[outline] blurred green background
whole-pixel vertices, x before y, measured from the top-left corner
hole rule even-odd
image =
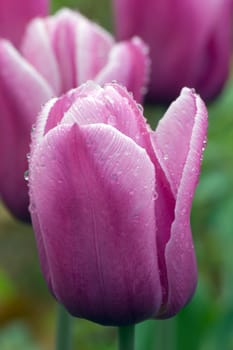
[[[223,92],[213,104],[209,105],[209,121],[208,144],[204,157],[201,178],[194,200],[191,220],[199,270],[199,284],[192,302],[174,318],[167,321],[147,321],[137,326],[136,350],[152,350],[156,349],[165,350],[233,350],[233,115],[233,74],[229,80]],[[33,233],[31,228],[13,219],[6,209],[0,206],[0,350],[49,350],[54,348],[56,304],[48,292],[40,272]],[[102,327],[83,320],[74,319],[74,349],[89,350],[111,350],[116,349],[116,332],[114,328],[108,327]],[[52,2],[52,12],[63,6],[74,7],[109,30],[112,28],[111,0],[57,0]],[[154,127],[163,113],[166,107],[145,106],[145,113]]]

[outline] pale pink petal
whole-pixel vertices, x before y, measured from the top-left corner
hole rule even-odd
[[[180,97],[176,101],[172,103],[162,119],[159,122],[156,131],[151,135],[155,153],[172,189],[174,196],[176,196],[180,183],[181,178],[189,149],[191,136],[195,120],[194,116],[196,115],[196,94],[189,89],[184,88],[181,93]]]
[[[5,202],[15,215],[23,219],[28,217],[28,212],[27,208],[28,204],[27,185],[24,179],[24,173],[28,168],[26,156],[29,151],[30,136],[32,125],[35,121],[38,113],[42,106],[53,94],[50,88],[44,80],[18,53],[8,41],[4,40],[0,40],[0,107],[1,111],[0,116],[0,157],[1,161],[0,174],[0,193]]]
[[[108,83],[114,80],[120,84],[127,87],[127,90],[133,93],[134,98],[139,102],[141,101],[146,91],[146,87],[149,79],[149,65],[148,48],[139,38],[135,37],[129,41],[122,42],[114,45],[112,49],[109,53],[109,59],[107,63],[95,78],[95,81],[103,86],[103,83]]]
[[[63,93],[77,86],[76,75],[77,68],[75,60],[76,50],[76,37],[79,24],[79,14],[66,9],[63,9],[56,13],[55,15],[48,18],[47,23],[48,32],[51,48],[55,55],[61,79],[61,87]]]
[[[94,82],[90,81],[78,88],[72,90],[58,98],[48,103],[46,112],[42,111],[42,115],[38,119],[39,125],[34,134],[38,139],[59,123],[68,124],[78,123],[80,125],[100,123],[109,124],[116,128],[124,134],[130,137],[139,145],[145,148],[150,156],[154,159],[154,152],[151,145],[150,136],[150,128],[142,114],[142,106],[137,104],[129,92],[123,87],[115,83],[110,84],[106,84],[103,88]]]
[[[19,46],[26,26],[29,21],[34,17],[41,16],[46,16],[49,11],[49,0],[1,0],[0,5],[0,37],[6,38],[10,40],[17,46]]]
[[[56,297],[75,315],[105,324],[126,324],[150,317],[157,312],[161,299],[155,235],[156,230],[154,218],[154,168],[146,152],[133,141],[110,126],[101,124],[82,126],[74,125],[61,125],[49,131],[34,152],[30,162],[30,190],[32,220],[40,223],[40,231],[49,263],[51,288]]]
[[[113,44],[113,40],[112,36],[98,25],[88,20],[77,12],[73,12],[67,9],[63,9],[54,16],[50,18],[50,32],[51,42],[54,49],[63,79],[63,91],[66,91],[71,88],[78,86],[90,79],[94,79],[97,74],[107,62],[108,57],[108,53]]]
[[[146,149],[149,155],[153,154],[150,142],[150,128],[143,116],[142,105],[137,104],[129,92],[123,87],[115,83],[110,84],[106,84],[103,88],[93,82],[89,82],[81,87],[74,91],[74,95],[72,98],[74,102],[64,115],[60,123],[73,123],[75,122],[81,125],[97,123],[103,123],[111,125],[119,130],[124,134],[130,137],[139,145]],[[48,115],[48,122],[53,115]]]
[[[176,200],[174,212],[174,220],[171,226],[171,230],[170,237],[165,248],[165,260],[167,277],[168,293],[167,298],[159,314],[161,318],[168,317],[178,312],[179,309],[184,306],[191,297],[195,289],[197,277],[195,255],[190,226],[190,214],[193,196],[198,181],[203,150],[205,145],[207,126],[207,112],[204,104],[198,95],[191,90],[187,89],[183,89],[181,95],[173,104],[160,123],[153,137],[154,141],[154,148],[163,169],[171,185]],[[158,230],[158,236],[164,234]]]
[[[43,76],[48,83],[53,89],[56,95],[59,95],[62,91],[62,85],[60,73],[59,68],[53,48],[51,42],[48,32],[47,25],[48,19],[39,19],[39,18],[32,21],[28,26],[22,41],[21,50],[22,54],[27,61]],[[68,56],[67,49],[65,54]],[[67,68],[68,71],[69,64]]]
[[[101,87],[91,82],[86,83],[88,84],[84,84],[78,88],[69,91],[65,94],[59,97],[54,98],[49,101],[41,111],[41,113],[39,113],[33,134],[33,138],[32,147],[37,145],[48,131],[59,124],[63,118],[65,121],[64,115],[75,101],[77,98],[86,97],[88,93],[92,93],[94,89],[98,89]],[[72,120],[72,116],[68,118]]]

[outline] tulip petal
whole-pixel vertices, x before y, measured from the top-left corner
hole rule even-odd
[[[176,200],[175,211],[175,217],[171,227],[171,235],[165,249],[165,258],[167,271],[168,291],[168,297],[167,302],[160,311],[160,318],[168,317],[176,313],[180,308],[186,304],[193,294],[196,284],[196,264],[190,226],[190,212],[194,193],[198,180],[203,150],[205,145],[207,126],[207,112],[203,102],[192,90],[187,89],[183,89],[181,95],[172,105],[164,117],[160,122],[152,140],[157,157],[171,185]]]
[[[4,201],[16,216],[22,219],[28,219],[29,214],[27,210],[28,202],[27,189],[27,185],[24,179],[24,173],[28,166],[26,156],[29,151],[30,135],[32,126],[43,103],[47,101],[52,96],[52,92],[50,88],[43,79],[17,52],[9,42],[5,40],[0,40],[0,107],[1,111],[0,116],[0,157],[2,164],[0,168],[0,192]]]
[[[54,16],[50,18],[48,22],[50,39],[60,68],[60,74],[62,78],[63,86],[63,91],[76,87],[90,79],[94,79],[101,68],[106,64],[109,50],[110,50],[113,44],[113,40],[112,36],[99,26],[88,20],[77,12],[73,12],[67,9],[63,9]],[[93,53],[95,56],[93,59]]]
[[[159,265],[161,271],[160,275],[164,293],[163,300],[167,300],[167,279],[165,259],[164,253],[166,245],[170,237],[170,230],[174,217],[175,199],[171,191],[170,185],[167,180],[165,175],[160,166],[152,147],[150,139],[150,129],[145,120],[142,113],[142,107],[137,105],[126,89],[116,84],[105,84],[104,90],[92,83],[93,91],[90,91],[90,84],[83,87],[79,99],[78,92],[76,96],[77,99],[66,113],[60,123],[72,123],[76,122],[81,125],[92,123],[105,123],[113,126],[132,139],[139,145],[145,149],[150,157],[155,167],[157,176],[156,187],[156,192],[159,200],[155,202],[155,215],[157,219],[157,227],[159,234],[157,236],[157,243],[160,248],[158,254]],[[85,89],[88,89],[85,95]]]
[[[12,0],[1,0],[0,9],[0,36],[8,39],[12,41],[15,45],[19,46],[20,42],[26,26],[30,19],[37,16],[44,16],[48,14],[49,10],[49,0],[39,0],[35,1],[27,0],[22,0],[18,1]]]
[[[203,68],[197,73],[193,73],[199,76],[196,88],[204,100],[215,97],[222,89],[225,82],[229,76],[232,47],[232,16],[233,4],[232,0],[227,0],[223,3],[219,2],[217,6],[206,6],[205,13],[205,17],[210,17],[209,20],[208,32],[206,29],[206,50],[202,49],[203,53],[202,55],[198,55],[199,59],[203,62],[198,66]],[[203,10],[203,3],[201,7]]]
[[[24,35],[21,47],[21,52],[24,57],[45,79],[49,83],[53,89],[55,94],[57,95],[61,94],[62,90],[61,76],[60,75],[59,68],[54,51],[53,51],[48,33],[48,19],[42,19],[38,18],[30,22]],[[67,72],[69,66],[67,64]],[[67,55],[67,49],[66,52]]]
[[[180,89],[184,86],[195,87],[204,99],[215,97],[223,85],[229,73],[231,55],[232,35],[232,0],[221,0],[214,1],[210,0],[182,1],[177,1],[175,5],[169,0],[114,0],[113,3],[117,36],[118,40],[126,40],[137,34],[149,45],[152,63],[151,68],[151,79],[148,94],[151,101],[166,102],[171,101],[179,95]],[[189,46],[189,43],[190,37],[193,43]]]
[[[40,142],[43,137],[49,130],[58,125],[61,121],[64,123],[69,123],[64,116],[64,115],[70,108],[77,98],[86,97],[88,93],[93,93],[93,89],[99,89],[100,87],[92,82],[88,82],[78,88],[69,91],[65,94],[57,98],[54,98],[47,102],[45,106],[42,110],[37,119],[37,123],[33,135],[33,140],[36,142],[32,142],[32,149]],[[67,118],[68,119],[72,119],[72,115]],[[77,123],[79,120],[77,117]],[[73,120],[76,121],[76,119]]]
[[[93,82],[89,82],[78,89],[74,91],[72,99],[75,99],[75,101],[64,115],[64,118],[59,122],[64,123],[73,123],[75,122],[81,125],[97,123],[103,123],[111,125],[134,140],[137,144],[146,149],[149,155],[153,153],[151,149],[149,132],[150,128],[142,114],[142,106],[136,103],[135,101],[128,91],[123,87],[115,83],[107,84],[103,88]],[[49,116],[47,121],[49,124],[49,120],[53,116]]]
[[[50,267],[51,287],[53,292],[72,314],[104,324],[120,325],[135,322],[151,316],[156,313],[161,301],[161,294],[155,236],[156,229],[154,215],[154,167],[146,152],[133,141],[111,126],[100,124],[81,126],[75,125],[60,125],[49,131],[34,152],[30,162],[30,178],[29,178],[32,220],[36,227],[38,219],[41,227],[40,233],[43,237]]]
[[[104,67],[107,62],[108,57],[108,53],[113,45],[114,41],[113,37],[106,31],[101,27],[94,23],[89,21],[84,17],[80,15],[76,14],[79,21],[79,24],[76,29],[75,37],[77,41],[75,42],[76,52],[76,63],[77,67],[76,74],[76,86],[78,86],[90,79],[94,79],[100,70]],[[93,53],[95,58],[93,60]]]
[[[56,15],[43,19],[36,19],[29,25],[23,42],[22,49],[23,54],[27,60],[33,64],[36,68],[52,85],[58,95],[71,89],[90,79],[94,79],[98,72],[104,67],[107,62],[109,52],[113,44],[113,40],[112,36],[100,27],[77,12],[66,9],[61,9]],[[93,59],[93,53],[95,53],[95,57]]]
[[[72,90],[58,98],[49,102],[46,107],[46,111],[42,110],[42,114],[38,119],[38,126],[34,132],[35,137],[39,139],[59,123],[66,124],[78,123],[80,125],[100,123],[111,125],[134,140],[137,144],[146,149],[149,155],[154,159],[154,152],[151,146],[150,135],[151,129],[142,113],[142,106],[136,103],[129,92],[123,87],[114,83],[110,84],[106,84],[103,88],[91,80],[78,88]]]
[[[62,86],[62,92],[65,92],[72,88],[77,86],[78,84],[76,80],[76,64],[75,59],[76,49],[76,37],[79,24],[79,15],[67,9],[63,9],[53,16],[49,17],[46,25],[48,29],[48,33],[51,47],[56,57],[57,64],[59,68]]]
[[[127,86],[128,91],[132,92],[134,97],[136,101],[140,102],[142,98],[146,91],[146,87],[149,79],[149,65],[148,48],[139,38],[135,37],[129,41],[119,43],[114,46],[113,47],[109,54],[109,61],[99,73],[95,79],[95,81],[101,85],[108,83],[114,80],[123,85],[123,86]]]
[[[195,116],[197,111],[195,94],[191,89],[184,88],[181,93],[180,97],[176,101],[172,103],[162,119],[159,122],[156,130],[152,135],[152,141],[156,155],[163,170],[170,184],[174,196],[176,196],[180,183],[189,148],[192,131],[195,121]]]

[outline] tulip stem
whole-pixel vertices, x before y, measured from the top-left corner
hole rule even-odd
[[[71,332],[72,334],[71,327],[71,321],[72,321],[71,317],[62,305],[58,305],[57,325],[56,347],[56,350],[70,350],[71,348]]]
[[[131,326],[123,326],[118,328],[118,350],[134,350],[134,342],[135,326],[133,325],[129,325]]]

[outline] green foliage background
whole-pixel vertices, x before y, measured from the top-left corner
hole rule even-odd
[[[208,145],[204,156],[203,169],[193,205],[192,216],[193,236],[196,248],[199,271],[199,284],[193,300],[173,319],[166,321],[157,321],[151,320],[137,326],[136,350],[152,350],[156,349],[171,350],[233,350],[233,114],[233,79],[231,75],[222,93],[215,102],[209,105],[209,122]],[[37,256],[33,234],[30,228],[14,220],[2,206],[0,210],[0,350],[48,350],[54,348],[55,314],[55,303],[47,290],[39,269]],[[96,325],[87,321],[76,319],[74,323],[74,349],[91,350],[111,350],[116,349],[116,336],[115,329]],[[112,29],[111,0],[53,0],[51,7],[52,13],[63,6],[76,8],[108,29]],[[145,114],[154,127],[166,107],[145,105]]]

